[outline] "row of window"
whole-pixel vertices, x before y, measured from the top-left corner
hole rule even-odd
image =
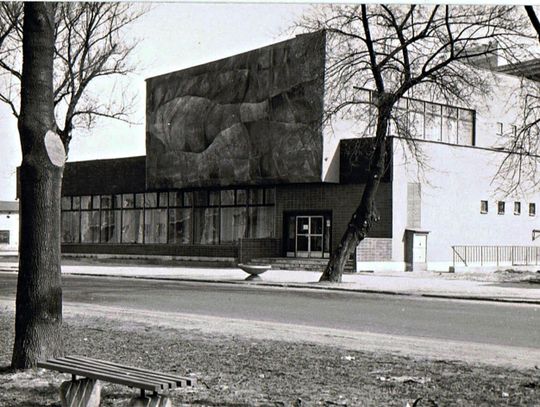
[[[153,208],[184,207],[205,207],[236,206],[275,205],[275,188],[254,188],[252,189],[240,189],[185,191],[130,193],[108,195],[62,196],[62,210],[87,210],[110,209]]]
[[[504,215],[506,210],[506,201],[497,201],[497,213],[500,215]],[[481,214],[487,214],[489,209],[488,200],[481,200],[480,209]],[[521,215],[522,209],[521,202],[515,200],[514,205],[514,215]],[[529,216],[536,216],[536,203],[528,203],[528,210]]]
[[[394,120],[389,127],[389,134],[395,134],[400,135],[404,130],[410,136],[415,138],[461,145],[474,145],[475,119],[475,111],[458,107],[403,97],[397,103],[393,113]],[[366,89],[360,90],[360,99],[370,101],[370,107],[372,104],[373,92]]]
[[[117,243],[138,244],[210,244],[231,243],[243,238],[265,238],[274,236],[275,201],[275,190],[268,188],[249,190],[206,191],[207,200],[203,200],[200,192],[183,192],[132,194],[113,195],[110,205],[107,196],[75,197],[64,197],[62,215],[62,242],[67,243],[102,243],[113,244]]]

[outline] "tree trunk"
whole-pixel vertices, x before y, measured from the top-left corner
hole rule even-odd
[[[21,89],[21,108],[18,124],[23,158],[20,169],[20,231],[19,268],[16,303],[15,340],[12,358],[12,368],[19,369],[34,367],[39,360],[61,355],[63,351],[61,328],[62,320],[62,301],[60,253],[60,210],[61,186],[65,153],[60,139],[53,131],[55,127],[53,100],[54,3],[24,3],[23,67]]]
[[[346,262],[357,246],[368,234],[374,222],[378,222],[378,216],[375,209],[375,198],[381,179],[384,174],[386,163],[386,143],[389,120],[393,104],[390,100],[382,103],[378,108],[378,115],[374,150],[370,162],[370,169],[368,179],[362,194],[361,200],[359,205],[352,216],[347,228],[337,248],[332,254],[326,267],[319,281],[342,282],[342,276]]]

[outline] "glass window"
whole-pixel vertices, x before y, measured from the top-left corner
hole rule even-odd
[[[0,230],[0,244],[9,244],[10,242],[10,231],[8,230]]]
[[[247,212],[245,207],[229,207],[225,208],[221,208],[221,214],[220,221],[221,229],[220,227],[221,242],[234,242],[246,236],[247,224]]]
[[[73,197],[72,198],[72,209],[80,209],[80,201],[81,201],[79,196],[75,196]]]
[[[112,196],[108,195],[102,195],[101,198],[101,208],[104,209],[111,209],[112,207]]]
[[[151,193],[145,193],[144,196],[144,204],[146,208],[153,208],[157,207],[157,193],[153,192]]]
[[[159,195],[159,207],[163,208],[167,208],[168,204],[168,193],[166,192],[160,192]]]
[[[458,123],[458,138],[457,143],[461,145],[473,145],[473,122],[465,121],[460,119]]]
[[[145,243],[167,243],[167,209],[151,209],[145,211],[145,219],[144,217],[145,226],[144,239]]]
[[[113,205],[115,209],[119,209],[122,208],[122,196],[121,194],[117,194],[113,196]]]
[[[80,197],[81,209],[85,210],[92,209],[91,204],[91,196],[82,196]]]
[[[82,211],[81,214],[81,243],[99,243],[100,235],[100,218],[99,211]]]
[[[442,106],[430,103],[426,103],[426,108],[425,137],[427,140],[440,141],[441,139],[442,118],[441,113],[441,107]]]
[[[92,197],[92,209],[100,209],[100,196],[98,195],[96,195]]]
[[[249,204],[252,205],[256,205],[263,204],[264,202],[264,190],[262,189],[250,189],[249,192]]]
[[[248,234],[247,234],[249,238],[262,238],[273,237],[274,225],[274,207],[253,207],[249,208],[248,215]]]
[[[442,141],[448,143],[454,144],[458,142],[458,134],[457,136],[458,128],[458,110],[459,109],[447,106],[443,106],[443,116],[442,137]]]
[[[535,216],[536,214],[536,207],[535,203],[529,203],[529,216]]]
[[[142,208],[144,207],[145,195],[144,193],[139,193],[135,194],[135,207],[138,208]]]
[[[230,205],[231,206],[235,204],[235,190],[231,189],[232,190],[222,190],[221,193],[221,204],[222,206],[226,206]]]
[[[194,204],[195,206],[204,207],[208,206],[208,191],[202,190],[200,191],[194,191],[193,194]]]
[[[122,207],[125,208],[134,208],[134,195],[132,194],[123,194],[122,197]]]
[[[515,203],[514,201],[514,214],[516,215],[520,215],[521,213],[521,202],[516,201]]]
[[[180,208],[178,209],[170,209],[169,212],[169,230],[168,228],[169,243],[178,244],[191,244],[191,208]]]
[[[276,204],[275,203],[275,188],[268,188],[266,189],[265,190],[265,204],[270,205]]]
[[[184,192],[183,197],[184,200],[183,205],[185,207],[189,207],[193,206],[193,192],[189,191],[190,192]]]
[[[484,214],[488,213],[488,201],[484,200],[481,201],[480,213]]]
[[[212,206],[219,206],[220,200],[220,192],[218,191],[209,191],[209,205]]]
[[[197,244],[215,244],[219,243],[219,208],[198,208],[194,210],[194,242]]]
[[[247,201],[247,191],[244,189],[238,189],[236,192],[236,205],[246,205]]]
[[[424,138],[424,119],[425,115],[424,108],[425,103],[421,101],[413,100],[409,100],[409,131],[412,137],[420,138]]]
[[[175,191],[173,192],[169,192],[169,206],[172,207],[179,207],[183,205],[183,202],[182,197],[183,193],[179,191]]]
[[[502,136],[503,134],[503,123],[499,122],[497,122],[496,125],[496,135],[498,136]]]
[[[62,224],[61,228],[62,232],[62,243],[79,243],[80,239],[80,223],[79,212],[70,211],[62,212],[61,219]]]
[[[131,209],[122,211],[122,243],[143,243],[143,210],[137,209]]]
[[[101,243],[120,243],[121,229],[121,210],[102,210],[101,215],[101,228],[100,233]]]
[[[70,210],[71,208],[71,197],[69,196],[65,197],[62,197],[61,200],[61,209],[64,210]]]
[[[499,201],[498,204],[498,213],[499,215],[503,215],[505,212],[505,202],[503,201]]]

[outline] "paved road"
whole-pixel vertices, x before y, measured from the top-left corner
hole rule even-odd
[[[64,276],[64,302],[87,303],[150,310],[286,323],[320,327],[344,329],[353,331],[412,336],[511,346],[527,347],[540,349],[540,307],[531,305],[503,304],[483,302],[430,299],[398,296],[335,292],[320,290],[290,290],[222,284],[216,284],[111,278]],[[0,297],[15,297],[16,275],[0,273]]]

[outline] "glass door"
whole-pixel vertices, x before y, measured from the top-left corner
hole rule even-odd
[[[296,216],[296,238],[295,245],[297,257],[307,257],[322,258],[323,256],[324,216]]]

